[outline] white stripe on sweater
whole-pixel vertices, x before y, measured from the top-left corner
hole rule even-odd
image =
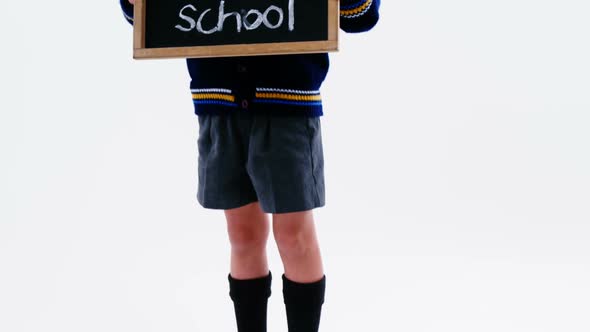
[[[191,89],[191,92],[196,93],[223,93],[230,94],[233,92],[229,89],[217,88],[204,88],[202,89]]]
[[[256,88],[257,93],[258,92],[273,92],[284,93],[299,94],[304,95],[319,94],[319,90],[299,90],[287,89],[271,88],[267,88],[260,87]]]
[[[133,21],[133,17],[128,15],[123,11],[124,16],[128,19],[128,20]]]

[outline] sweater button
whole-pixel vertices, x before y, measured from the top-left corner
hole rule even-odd
[[[240,64],[240,65],[237,66],[237,71],[240,73],[245,73],[247,70],[245,66]]]
[[[248,101],[245,99],[244,98],[241,102],[241,106],[243,109],[247,109],[248,107]]]

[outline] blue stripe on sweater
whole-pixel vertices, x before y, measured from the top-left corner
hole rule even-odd
[[[224,101],[212,100],[193,100],[193,103],[196,104],[201,104],[210,105],[212,104],[217,105],[221,105],[228,106],[237,107],[237,104],[229,102]]]
[[[348,10],[360,7],[366,3],[368,1],[364,0],[362,0],[355,3],[347,5],[342,5],[341,3],[340,8],[342,10]]]
[[[306,106],[319,106],[323,103],[320,101],[291,101],[279,99],[253,99],[253,102],[264,103],[272,103],[289,105]]]

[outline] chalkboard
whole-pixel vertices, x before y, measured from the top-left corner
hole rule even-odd
[[[134,7],[134,50],[133,55],[135,59],[158,58],[178,58],[236,56],[329,52],[338,50],[339,0],[136,0]]]

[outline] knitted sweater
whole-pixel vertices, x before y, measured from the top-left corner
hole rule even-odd
[[[320,88],[329,70],[329,54],[325,53],[250,56],[217,57],[209,58],[187,58],[186,62],[191,79],[190,89],[196,115],[211,114],[221,114],[234,111],[243,111],[269,113],[274,115],[323,116]],[[365,32],[374,27],[379,18],[380,0],[340,0],[340,29],[346,32],[353,33]],[[126,0],[120,0],[120,4],[127,21],[133,25],[133,6]]]

